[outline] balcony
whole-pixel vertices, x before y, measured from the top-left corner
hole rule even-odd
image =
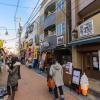
[[[85,16],[83,15],[88,15],[89,13],[94,12],[98,9],[100,8],[100,1],[98,0],[80,0],[79,5],[79,13],[80,17]]]
[[[45,29],[52,25],[54,25],[56,22],[56,15],[57,14],[53,13],[51,14],[45,18],[44,27]]]
[[[78,38],[88,37],[91,36],[100,35],[100,27],[99,29],[100,23],[98,21],[100,17],[100,13],[99,13],[95,15],[84,22],[78,26]]]
[[[90,43],[95,43],[100,42],[100,27],[99,29],[100,24],[98,20],[99,20],[100,16],[100,13],[99,13],[94,16],[90,18],[78,26],[77,29],[75,29],[72,33],[72,42],[69,44],[74,45],[78,45]]]
[[[52,0],[46,5],[45,9],[45,13],[46,12],[54,8],[56,9],[56,0]]]
[[[45,29],[49,27],[50,26],[55,24],[56,16],[55,12],[56,8],[56,4],[55,0],[51,0],[46,6],[44,12],[44,27]]]

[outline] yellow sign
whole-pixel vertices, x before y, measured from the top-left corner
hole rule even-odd
[[[0,48],[2,48],[4,43],[4,41],[2,40],[0,40]]]
[[[34,59],[37,59],[38,57],[38,48],[40,47],[36,46],[34,48]]]
[[[24,42],[24,49],[28,49],[28,42]]]

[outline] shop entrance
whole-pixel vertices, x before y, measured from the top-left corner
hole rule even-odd
[[[83,72],[85,72],[89,78],[91,78],[95,79],[100,80],[100,72],[99,65],[100,67],[99,62],[99,58],[100,60],[99,56],[98,51],[90,51],[92,52],[88,51],[90,52],[85,52],[82,54],[83,62]]]

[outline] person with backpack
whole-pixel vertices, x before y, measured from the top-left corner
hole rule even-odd
[[[59,64],[61,63],[57,63],[59,62],[54,59],[52,63],[53,63],[51,66],[50,70],[50,74],[52,77],[55,83],[54,93],[55,99],[55,100],[59,100],[58,91],[59,88],[59,92],[60,94],[61,100],[64,100],[64,95],[62,86],[64,85],[63,78],[63,69],[61,65]]]

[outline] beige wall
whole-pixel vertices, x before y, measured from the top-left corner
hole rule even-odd
[[[71,19],[72,24],[71,22],[72,26],[72,30],[74,30],[76,28],[78,19],[77,16],[77,11],[76,7],[78,6],[76,1],[78,0],[71,0],[71,17],[72,21]]]
[[[72,61],[74,68],[76,68],[81,69],[82,67],[82,58],[81,53],[77,52],[77,47],[72,47]]]
[[[93,20],[93,34],[90,34],[93,36],[100,34],[100,22],[99,21],[100,17],[100,13],[96,14],[98,15],[95,15],[87,20],[85,22],[89,20]],[[80,36],[80,28],[79,30],[80,27],[78,25],[78,38],[82,38]],[[85,35],[87,36],[83,36],[85,37],[89,36],[89,35]],[[82,24],[83,24],[83,23],[82,22]]]
[[[95,35],[96,34],[100,34],[100,13],[96,15],[93,17],[94,30]]]
[[[72,30],[76,28],[79,21],[83,19],[85,17],[89,16],[90,13],[94,11],[93,10],[95,11],[96,9],[96,6],[95,8],[95,9],[94,9],[90,10],[90,8],[88,9],[89,8],[85,9],[84,13],[82,12],[84,8],[88,7],[92,2],[97,1],[95,0],[71,0],[71,11],[72,17],[71,15],[72,21]],[[81,14],[81,18],[78,14],[81,12],[82,16]],[[86,14],[85,15],[86,12],[90,12]],[[91,7],[93,8],[95,6]],[[95,3],[93,4],[95,5]],[[82,13],[83,13],[83,14],[82,15]]]
[[[64,9],[60,11],[56,11],[56,24],[61,24],[59,23],[65,22],[66,25],[66,4],[67,0],[64,0]]]

